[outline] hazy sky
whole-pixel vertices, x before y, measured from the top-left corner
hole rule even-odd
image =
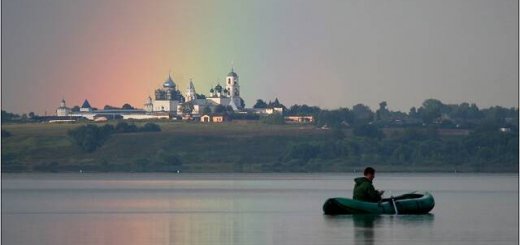
[[[494,105],[516,106],[518,98],[518,1],[512,0],[261,0],[254,1],[212,0],[2,0],[2,109],[18,112],[34,112],[53,114],[61,99],[65,98],[69,106],[78,105],[87,97],[93,106],[102,108],[106,104],[121,106],[125,101],[140,108],[149,94],[166,79],[170,69],[177,84],[184,93],[189,78],[193,78],[197,92],[207,94],[211,85],[223,80],[233,62],[240,77],[242,95],[248,107],[258,98],[270,100],[277,97],[286,105],[307,103],[327,108],[348,107],[362,102],[374,108],[381,101],[387,101],[391,110],[407,110],[428,98],[438,98],[447,103],[474,102],[483,107]]]

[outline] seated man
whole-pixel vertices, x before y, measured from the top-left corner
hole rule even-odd
[[[372,182],[375,177],[375,171],[372,167],[367,167],[364,171],[364,177],[360,177],[355,179],[355,186],[353,192],[353,199],[356,200],[370,202],[377,202],[381,201],[384,191],[376,191],[372,183]]]

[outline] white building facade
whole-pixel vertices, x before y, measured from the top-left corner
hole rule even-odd
[[[156,89],[155,92],[155,100],[152,102],[153,106],[153,112],[168,112],[172,114],[176,114],[178,105],[185,102],[184,97],[179,90],[177,90],[176,86],[170,74],[166,81],[162,84],[162,88]]]
[[[226,107],[230,106],[234,111],[239,112],[243,111],[244,107],[244,101],[240,96],[240,87],[238,74],[233,69],[227,74],[224,87],[219,83],[210,89],[210,93],[207,97],[196,93],[195,86],[191,78],[184,95],[178,90],[170,73],[165,81],[161,84],[162,86],[154,91],[154,97],[150,96],[146,99],[142,109],[125,109],[119,108],[98,110],[92,107],[86,98],[79,110],[73,110],[67,107],[64,98],[61,102],[60,105],[56,110],[56,115],[62,117],[71,116],[76,117],[80,117],[92,120],[103,117],[110,119],[120,118],[125,119],[151,119],[155,118],[162,119],[166,117],[171,118],[178,115],[187,116],[201,116],[213,112],[215,108],[220,105]]]
[[[216,105],[231,106],[235,111],[244,109],[245,105],[243,100],[240,96],[240,90],[239,77],[237,73],[232,69],[228,74],[225,81],[225,89],[219,83],[215,87],[210,89],[210,94],[207,100],[209,100],[212,104]]]
[[[62,99],[61,103],[60,101],[60,105],[57,109],[56,112],[57,116],[65,117],[70,115],[71,109],[67,107],[66,108],[66,103],[64,99]]]
[[[225,88],[219,82],[215,87],[211,88],[209,96],[201,96],[197,94],[193,81],[190,79],[184,95],[181,95],[171,77],[171,76],[163,83],[163,87],[155,91],[155,99],[151,102],[148,100],[143,109],[149,113],[162,112],[168,112],[174,115],[182,115],[188,113],[194,115],[202,115],[207,108],[212,109],[218,105],[229,106],[235,111],[239,111],[244,109],[244,102],[240,95],[239,75],[233,69],[228,74],[225,81]],[[150,110],[150,103],[153,105]]]

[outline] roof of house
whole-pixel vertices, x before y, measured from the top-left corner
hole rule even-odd
[[[88,101],[89,100],[85,99],[81,107],[82,108],[91,108],[91,106]]]

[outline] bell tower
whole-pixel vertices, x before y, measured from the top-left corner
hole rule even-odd
[[[192,79],[190,79],[188,87],[186,91],[186,101],[191,101],[196,99],[196,95],[195,88],[193,84]]]
[[[229,97],[240,97],[240,93],[239,80],[237,73],[235,73],[233,67],[230,72],[228,74],[225,81],[227,93],[226,96]]]

